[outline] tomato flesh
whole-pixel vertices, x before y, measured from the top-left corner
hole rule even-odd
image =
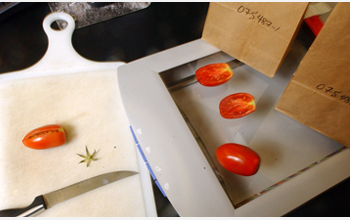
[[[66,141],[66,136],[65,131],[63,127],[59,125],[47,125],[35,129],[31,131],[23,138],[22,143],[27,147],[34,149],[40,150],[49,148],[56,147],[63,145]]]
[[[246,93],[236,93],[228,96],[221,100],[220,104],[219,105],[219,110],[222,117],[228,119],[240,118],[245,116],[255,111],[256,110],[256,106],[254,97],[250,94]]]
[[[231,172],[239,175],[248,176],[254,175],[259,170],[260,164],[260,157],[256,152],[249,148],[245,146],[238,144],[232,143],[228,143],[220,146],[216,151],[216,156],[219,163],[227,170]]]
[[[196,77],[199,83],[205,86],[217,86],[222,84],[226,82],[233,76],[233,72],[230,67],[227,63],[218,63],[214,64],[210,64],[200,68],[195,72]]]

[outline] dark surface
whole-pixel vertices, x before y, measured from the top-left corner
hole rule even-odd
[[[286,214],[285,217],[346,217],[350,216],[350,212],[349,208],[350,200],[349,196],[350,194],[350,180],[349,178],[333,187],[294,210]]]
[[[77,52],[84,57],[96,61],[120,61],[129,62],[166,49],[200,38],[204,23],[208,6],[208,3],[153,3],[147,8],[127,15],[79,29],[74,32],[72,38],[72,43]],[[23,69],[30,66],[39,61],[46,51],[47,45],[47,38],[42,28],[42,22],[46,15],[51,12],[46,3],[20,3],[21,9],[9,16],[5,14],[1,15],[7,18],[0,20],[0,73]]]
[[[75,30],[72,39],[73,46],[79,54],[88,59],[96,61],[120,61],[129,62],[172,47],[195,40],[201,37],[204,23],[209,3],[152,3],[149,7],[143,10],[107,21],[83,28]],[[46,3],[21,3],[12,9],[0,14],[0,73],[24,69],[34,64],[41,59],[47,48],[47,38],[42,28],[42,22],[44,18],[51,11]],[[350,180],[348,179],[287,214],[285,216],[350,216],[350,210],[348,206],[350,202]],[[179,216],[168,201],[155,186],[154,191],[157,210],[159,216]],[[305,45],[311,46],[313,36],[304,24],[300,31],[299,35],[306,36]]]

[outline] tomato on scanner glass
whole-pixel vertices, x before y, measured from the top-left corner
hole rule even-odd
[[[245,116],[255,111],[256,110],[256,106],[254,97],[250,94],[246,93],[236,93],[228,96],[223,99],[222,100],[219,105],[219,110],[222,117],[228,119],[240,118]]]
[[[260,165],[260,157],[256,152],[249,148],[245,146],[238,144],[232,143],[228,143],[220,146],[216,151],[216,156],[219,163],[227,170],[231,172],[239,175],[248,176],[254,175],[259,169]]]
[[[210,64],[200,68],[195,72],[195,75],[199,83],[205,86],[217,86],[222,84],[228,81],[233,75],[233,73],[230,67],[227,63],[218,63],[214,64]]]
[[[47,125],[35,129],[31,131],[24,137],[22,141],[25,146],[33,149],[40,150],[49,148],[56,147],[63,145],[66,141],[66,136],[65,131],[63,127],[59,125]]]

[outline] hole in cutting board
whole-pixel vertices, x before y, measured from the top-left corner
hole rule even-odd
[[[59,19],[57,20],[52,22],[50,26],[52,29],[58,31],[63,30],[68,26],[68,22],[64,20]],[[59,22],[62,24],[62,28],[61,29],[58,25],[58,21]]]

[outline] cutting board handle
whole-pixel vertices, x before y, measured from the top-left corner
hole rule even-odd
[[[73,33],[75,29],[75,22],[73,18],[68,14],[63,12],[56,12],[50,14],[46,16],[43,22],[43,28],[48,38],[48,48],[43,58],[37,63],[28,70],[35,71],[42,71],[60,69],[70,69],[78,67],[94,65],[96,62],[91,61],[84,58],[77,53],[73,47],[71,40]],[[68,25],[63,29],[56,29],[52,28],[52,23],[59,20],[65,21]]]

